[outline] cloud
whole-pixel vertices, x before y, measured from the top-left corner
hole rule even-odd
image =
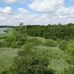
[[[13,3],[24,2],[26,0],[0,0],[2,2],[7,3],[10,4],[8,3],[12,4]]]
[[[19,8],[17,9],[18,13],[23,15],[27,13],[28,13],[30,12],[23,8]]]
[[[47,19],[42,21],[46,21],[44,22],[48,24],[49,23],[65,23],[74,22],[73,19],[74,21],[74,13],[73,15],[74,11],[74,7],[70,7],[66,8],[64,5],[64,0],[51,0],[53,1],[49,0],[33,0],[29,5],[30,9],[35,12],[42,13],[42,15],[48,14],[45,16],[47,17],[43,19]],[[40,20],[41,19],[44,18],[39,16]],[[40,22],[42,23],[41,20]]]
[[[64,0],[51,0],[53,1],[49,0],[33,0],[29,5],[29,6],[33,11],[44,12],[53,12],[59,9],[63,6]]]
[[[0,23],[4,25],[17,25],[21,22],[23,22],[25,24],[32,24],[32,25],[36,24],[37,26],[37,24],[46,25],[52,23],[50,24],[61,23],[68,23],[73,22],[74,24],[74,7],[65,7],[64,4],[64,0],[51,0],[53,1],[49,0],[32,0],[32,1],[28,3],[28,6],[30,10],[26,9],[25,8],[21,6],[15,10],[10,6],[8,7],[0,8]],[[15,1],[14,2],[20,1],[24,1],[22,0],[17,0]]]
[[[13,3],[17,1],[18,0],[5,0],[6,3]]]
[[[4,8],[0,8],[0,14],[10,14],[12,12],[12,8],[10,7],[6,7]]]

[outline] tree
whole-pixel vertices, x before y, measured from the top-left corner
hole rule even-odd
[[[27,34],[26,30],[27,30],[26,26],[23,25],[23,23],[21,23],[20,26],[15,27],[11,30],[7,32],[7,39],[6,37],[7,46],[12,47],[19,47],[23,45],[24,44],[25,44],[26,39],[27,41]]]

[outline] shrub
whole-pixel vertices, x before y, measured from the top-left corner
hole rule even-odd
[[[44,38],[38,37],[28,37],[27,42],[25,43],[30,43],[34,45],[32,46],[43,45],[45,41],[45,39]]]
[[[57,47],[57,42],[51,39],[46,39],[45,43],[44,44],[45,46],[56,47]]]
[[[60,49],[65,51],[66,47],[67,47],[68,41],[64,40],[60,40],[59,42],[58,40],[58,44]]]
[[[73,57],[74,55],[74,40],[72,39],[73,40],[69,40],[67,46],[65,50],[66,51],[72,55]]]
[[[70,64],[66,61],[68,57],[69,56],[65,54],[64,51],[63,51],[59,49],[54,47],[40,46],[35,46],[35,47],[31,49],[29,47],[29,50],[23,49],[25,50],[19,51],[19,52],[17,57],[15,58],[14,63],[11,67],[10,66],[9,73],[7,74],[28,74],[26,73],[31,74],[73,74],[73,69],[71,65],[72,64]]]
[[[0,39],[0,47],[5,47],[6,45],[5,39]]]
[[[50,60],[48,56],[48,52],[47,51],[43,52],[45,51],[40,52],[42,51],[38,52],[40,51],[38,50],[39,51],[31,49],[34,51],[22,50],[24,51],[19,51],[18,56],[19,57],[16,57],[13,65],[12,66],[11,68],[10,66],[10,70],[12,73],[10,74],[54,74],[54,70],[50,70],[52,69],[48,70],[48,64],[50,63],[49,59]],[[44,55],[44,53],[45,53],[45,54]]]
[[[32,46],[36,46],[41,45],[53,47],[57,47],[57,42],[51,39],[46,39],[39,37],[28,37],[28,39],[26,43],[30,43],[34,45]]]

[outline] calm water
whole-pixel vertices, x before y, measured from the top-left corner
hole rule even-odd
[[[4,33],[4,30],[7,30],[9,28],[0,28],[0,33]]]

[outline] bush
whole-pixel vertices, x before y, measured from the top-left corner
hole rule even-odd
[[[0,39],[0,47],[5,47],[6,45],[5,39]]]
[[[46,39],[39,37],[28,37],[28,38],[26,42],[26,43],[30,43],[34,46],[42,45],[47,46],[53,47],[57,47],[57,42],[51,39]]]
[[[16,57],[18,52],[18,49],[5,48],[0,48],[0,74],[2,74],[6,72],[6,74],[8,74],[7,71],[12,64],[13,62],[14,57]]]
[[[74,40],[72,39],[73,40],[69,40],[67,46],[65,50],[66,51],[72,55],[73,57],[74,55]]]
[[[66,47],[67,47],[68,41],[64,40],[60,40],[59,42],[58,40],[58,44],[60,49],[65,51]]]
[[[29,50],[24,49],[24,50],[19,51],[18,56],[15,58],[14,63],[11,67],[10,66],[9,73],[7,74],[28,74],[26,73],[31,74],[73,74],[73,69],[71,65],[72,64],[69,64],[66,60],[69,58],[68,55],[65,54],[64,51],[63,51],[59,49],[54,47],[50,47],[50,48],[46,46],[36,46],[31,49],[29,47]]]
[[[56,41],[55,41],[51,39],[46,39],[46,40],[44,44],[45,46],[56,47],[58,46]]]
[[[47,56],[47,54],[44,55],[44,52],[40,52],[39,54],[37,51],[34,51],[34,52],[29,52],[29,51],[19,51],[19,53],[18,53],[18,57],[16,57],[16,59],[15,59],[14,64],[12,65],[12,67],[10,67],[10,72],[11,72],[11,74],[54,74],[54,71],[50,69],[50,70],[48,70],[48,64],[49,64],[49,57]],[[47,53],[47,52],[46,53]],[[10,74],[10,73],[9,74]]]
[[[26,43],[30,43],[34,45],[32,46],[43,45],[45,41],[45,39],[44,38],[38,37],[28,37],[27,41],[26,42]]]

